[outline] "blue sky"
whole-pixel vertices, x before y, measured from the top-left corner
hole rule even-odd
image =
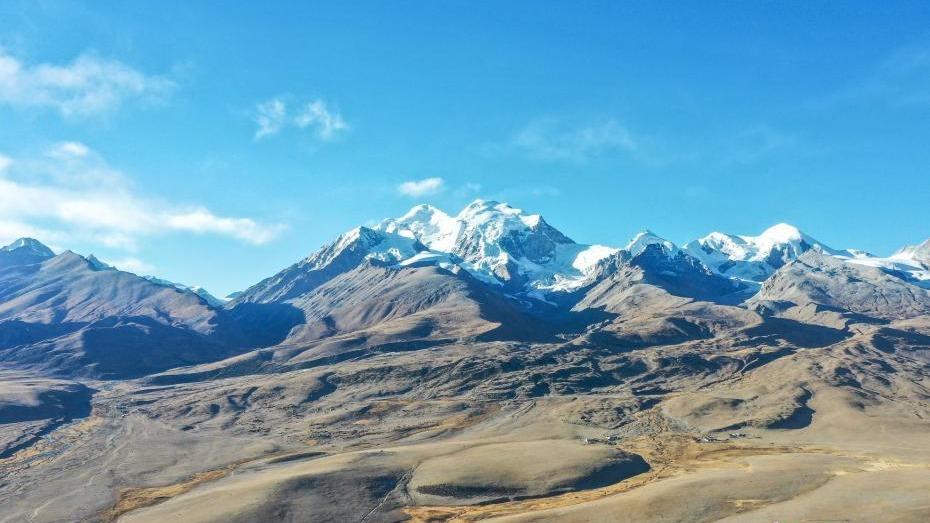
[[[930,8],[926,2],[740,2],[660,4],[653,2],[395,2],[246,4],[238,2],[17,2],[0,2],[0,242],[28,233],[54,246],[94,254],[121,267],[205,287],[220,295],[245,287],[290,264],[350,227],[401,214],[416,203],[429,202],[453,213],[476,197],[498,199],[537,213],[576,240],[621,246],[644,227],[680,244],[715,230],[754,235],[775,222],[791,222],[828,245],[885,254],[930,236]]]

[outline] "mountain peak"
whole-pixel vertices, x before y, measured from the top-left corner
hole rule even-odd
[[[373,228],[359,226],[348,231],[297,263],[247,289],[236,297],[233,306],[249,303],[262,303],[281,302],[296,298],[315,289],[334,277],[352,270],[366,262],[381,265],[393,265],[414,257],[426,248],[409,231],[402,229],[391,219]]]
[[[43,262],[56,256],[49,248],[37,240],[30,238],[21,238],[6,246],[0,249],[0,267],[4,267],[25,265],[29,265]]]
[[[459,218],[465,218],[483,213],[498,213],[508,215],[519,215],[523,213],[522,209],[514,207],[509,204],[491,200],[476,199],[465,207],[458,215]]]
[[[92,269],[97,271],[104,270],[114,270],[114,267],[105,263],[99,260],[95,255],[91,254],[85,258]]]
[[[437,216],[448,218],[448,215],[440,209],[430,204],[420,204],[413,207],[396,221],[402,221],[425,220],[430,220]]]
[[[755,238],[768,240],[774,243],[786,243],[794,241],[799,241],[807,237],[795,226],[785,223],[778,223],[768,228]]]
[[[430,205],[417,205],[400,218],[384,220],[375,230],[417,240],[433,252],[429,259],[449,259],[437,254],[449,254],[461,260],[461,266],[474,276],[485,281],[522,288],[526,286],[536,288],[551,286],[566,288],[582,280],[596,262],[616,250],[607,247],[579,245],[551,226],[538,214],[525,214],[523,210],[498,201],[478,199],[470,203],[453,217]]]
[[[0,248],[1,251],[11,252],[15,251],[30,252],[36,255],[48,258],[54,256],[54,253],[45,245],[36,239],[27,237],[22,237],[4,247]]]
[[[481,225],[496,222],[516,224],[513,220],[518,219],[526,227],[534,229],[547,225],[539,214],[524,214],[524,211],[509,204],[491,200],[484,200],[478,199],[469,204],[457,215],[457,219],[469,224]]]
[[[392,233],[417,240],[431,249],[444,252],[451,251],[461,226],[457,219],[450,216],[443,211],[431,205],[422,204],[414,207],[398,219],[386,219],[375,228],[388,233]]]
[[[624,249],[629,252],[631,256],[636,256],[642,253],[649,245],[659,245],[668,255],[677,252],[678,248],[674,243],[658,236],[651,231],[647,229],[640,232],[628,243]]]
[[[362,259],[369,259],[377,261],[394,263],[414,255],[424,249],[417,239],[409,235],[402,234],[398,231],[389,231],[378,228],[359,226],[339,236],[336,241],[311,255],[304,261],[316,269],[323,268],[344,253],[351,251]]]
[[[346,244],[361,241],[369,241],[374,239],[373,229],[363,226],[358,226],[338,236],[337,242],[341,244]]]
[[[474,200],[465,207],[462,212],[463,213],[470,210],[491,209],[502,205],[505,207],[513,208],[508,203],[501,204],[500,202],[493,200],[487,200],[479,198]]]
[[[930,267],[930,238],[921,243],[914,248],[914,255],[916,259],[928,267]]]
[[[757,236],[737,235],[715,232],[684,246],[687,252],[698,259],[705,265],[721,274],[742,280],[760,282],[768,278],[775,270],[810,250],[815,250],[831,255],[850,254],[845,251],[838,251],[824,245],[791,224],[779,223],[768,228]]]
[[[925,267],[930,268],[930,238],[920,244],[907,246],[901,249],[892,255],[889,259],[896,260],[903,260],[917,263]]]

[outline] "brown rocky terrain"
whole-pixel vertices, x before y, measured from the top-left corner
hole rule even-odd
[[[474,265],[403,264],[370,256],[382,238],[374,230],[349,256],[331,248],[265,281],[225,308],[215,308],[190,293],[157,287],[119,271],[67,270],[58,279],[41,276],[84,259],[54,257],[12,262],[0,275],[7,283],[3,329],[28,327],[38,338],[15,338],[0,350],[5,366],[0,382],[0,521],[228,522],[233,521],[925,521],[930,519],[930,295],[925,287],[876,267],[856,265],[812,248],[785,263],[756,285],[723,277],[682,252],[657,244],[622,250],[601,261],[577,287],[553,292],[545,301],[514,291],[513,279],[500,286],[472,273]],[[101,311],[117,324],[139,316],[207,343],[210,350],[179,349],[174,337],[146,336],[144,350],[120,339],[103,347],[122,358],[91,359],[102,350],[93,338],[48,334],[66,323],[81,322],[75,333],[90,329],[89,311]],[[125,374],[95,372],[114,361],[130,361],[161,345],[165,354],[143,367],[134,363]],[[537,264],[572,240],[546,231],[533,253]],[[85,282],[105,276],[110,296]],[[247,339],[277,340],[250,348]],[[20,289],[56,289],[53,295]],[[322,259],[343,264],[328,270]]]

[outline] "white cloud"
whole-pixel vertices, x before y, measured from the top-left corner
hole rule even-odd
[[[12,165],[12,159],[7,156],[0,154],[0,173],[1,173],[7,169]]]
[[[45,63],[27,64],[0,49],[0,103],[18,108],[50,108],[58,111],[65,116],[85,116],[108,112],[117,109],[126,99],[158,100],[169,94],[176,86],[174,82],[163,77],[146,75],[121,62],[102,59],[90,54],[83,54],[67,64],[59,65]]]
[[[340,133],[348,130],[348,125],[338,110],[327,105],[323,99],[316,99],[306,103],[295,113],[288,109],[287,102],[281,98],[273,98],[256,105],[254,119],[257,126],[255,136],[256,140],[275,135],[288,127],[293,127],[299,129],[311,129],[321,141],[328,141],[333,139]]]
[[[133,273],[142,276],[153,274],[156,270],[155,266],[137,258],[133,257],[127,257],[113,260],[106,260],[103,262],[120,270]]]
[[[255,134],[255,140],[268,136],[277,134],[286,123],[286,107],[284,102],[279,99],[272,99],[257,105],[255,120],[258,127]]]
[[[347,129],[347,125],[338,111],[329,109],[323,100],[318,99],[306,104],[302,112],[295,118],[295,124],[301,129],[311,126],[315,128],[317,134],[321,139],[326,140],[333,138],[336,133]]]
[[[570,126],[554,120],[547,119],[532,122],[516,133],[512,139],[512,144],[537,159],[547,161],[585,162],[601,155],[619,152],[635,153],[638,147],[629,130],[614,120],[610,120],[579,126]]]
[[[0,218],[0,246],[8,245],[17,239],[25,237],[40,239],[45,243],[49,245],[60,243],[62,238],[59,232],[37,227],[20,221],[12,220],[7,220]]]
[[[172,230],[185,231],[201,234],[217,234],[229,236],[255,244],[263,244],[269,242],[282,230],[282,226],[269,226],[261,224],[249,218],[233,218],[217,216],[203,207],[191,210],[163,216],[166,225]]]
[[[48,150],[47,155],[56,158],[84,158],[90,153],[90,149],[82,143],[70,141],[68,142],[62,142],[57,144]]]
[[[427,179],[407,181],[399,185],[397,189],[399,193],[408,196],[416,197],[435,194],[441,192],[444,188],[444,179],[437,177],[425,178]]]
[[[65,158],[49,154],[44,160],[17,161],[14,166],[23,166],[0,174],[0,237],[10,235],[36,235],[42,241],[54,236],[56,242],[78,239],[111,247],[132,250],[140,237],[176,232],[220,235],[253,244],[263,244],[273,239],[284,227],[279,224],[264,224],[250,218],[221,216],[202,206],[181,205],[142,196],[136,193],[125,176],[111,168],[86,146],[77,147],[57,145],[53,150],[82,151],[82,156]]]

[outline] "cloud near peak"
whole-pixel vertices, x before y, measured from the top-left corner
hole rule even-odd
[[[126,257],[113,260],[104,260],[105,263],[123,271],[130,272],[140,276],[149,275],[155,273],[157,268],[153,265],[149,263],[134,257]]]
[[[445,183],[443,179],[438,177],[424,178],[426,179],[406,181],[400,184],[397,188],[399,193],[406,196],[417,197],[436,194],[445,189]]]
[[[541,119],[528,123],[512,137],[511,144],[537,160],[556,162],[569,162],[582,163],[598,157],[619,152],[630,154],[636,153],[639,147],[631,132],[624,126],[612,119],[586,123],[582,125],[571,125],[565,122],[552,119]]]

